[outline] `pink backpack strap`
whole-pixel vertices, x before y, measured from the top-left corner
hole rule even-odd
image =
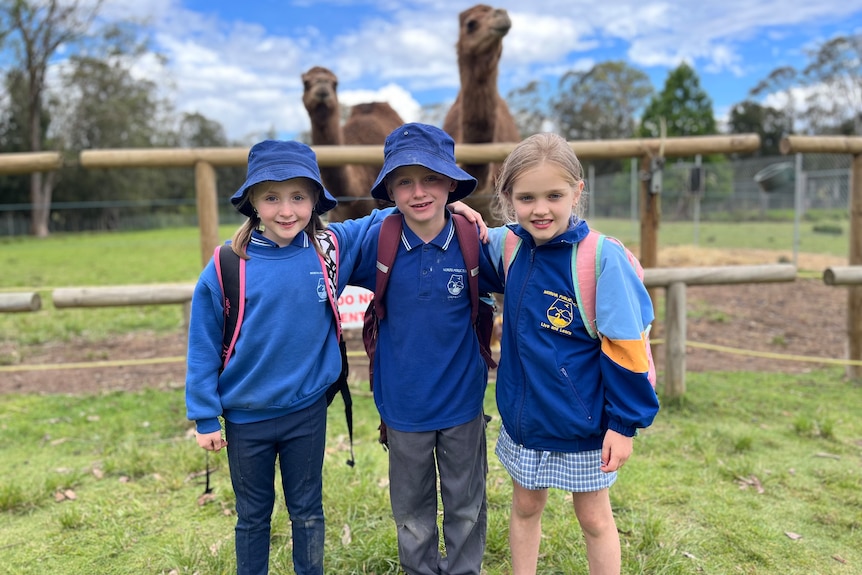
[[[589,334],[595,338],[600,336],[596,323],[596,286],[600,271],[602,246],[605,239],[609,239],[622,247],[631,265],[640,279],[644,280],[644,271],[642,265],[632,252],[625,247],[620,241],[613,237],[604,235],[591,229],[588,236],[577,245],[573,251],[572,269],[575,282],[576,300],[583,320]],[[647,326],[644,337],[648,361],[648,380],[654,389],[657,382],[657,373],[651,348],[649,333],[651,326]]]
[[[336,326],[336,334],[340,342],[342,331],[340,314],[337,301],[338,271],[338,240],[334,233],[328,230],[324,230],[318,234],[317,239],[324,253],[318,253],[319,260],[324,274],[327,296],[335,318]]]
[[[601,246],[605,236],[594,230],[590,230],[587,236],[577,244],[573,245],[572,256],[572,273],[577,305],[586,330],[592,338],[598,338],[599,334],[596,324],[596,291],[598,275],[600,268]]]
[[[222,353],[222,361],[221,372],[227,367],[238,339],[244,315],[246,281],[245,274],[245,260],[237,255],[229,245],[218,245],[214,251],[213,258],[219,284],[222,294],[224,309]]]
[[[504,281],[507,276],[508,270],[513,262],[521,243],[521,238],[510,229],[504,236],[502,254],[503,252],[503,262]]]

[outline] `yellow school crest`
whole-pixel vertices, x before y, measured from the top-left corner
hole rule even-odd
[[[571,302],[558,298],[557,298],[548,309],[546,313],[546,317],[551,325],[558,328],[563,328],[568,326],[573,321],[573,306]]]

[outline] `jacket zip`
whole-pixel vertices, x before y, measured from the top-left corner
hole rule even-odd
[[[525,408],[528,380],[524,362],[520,356],[520,345],[518,345],[519,351],[518,353],[520,366],[522,371],[522,379],[523,383],[521,391],[521,399],[518,412],[517,422],[517,430],[514,431],[518,438],[514,438],[517,444],[524,445],[521,439],[522,431],[522,416]],[[519,325],[520,319],[520,314],[523,307],[523,299],[526,292],[526,288],[532,274],[536,248],[530,248],[528,269],[524,281],[521,285],[521,291],[519,295],[518,306],[518,317],[515,326]],[[517,335],[517,327],[515,332]]]

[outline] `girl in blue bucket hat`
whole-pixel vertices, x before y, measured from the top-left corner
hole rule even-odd
[[[296,141],[266,140],[252,146],[248,158],[247,178],[230,200],[237,210],[248,218],[236,231],[229,245],[245,261],[245,313],[232,355],[222,362],[224,300],[214,260],[210,261],[201,274],[193,294],[188,344],[186,386],[187,417],[195,422],[197,443],[206,450],[217,452],[226,446],[231,478],[236,498],[237,521],[235,531],[237,574],[256,575],[268,573],[271,517],[275,500],[275,464],[279,464],[285,501],[292,526],[294,571],[299,575],[322,575],[325,527],[322,500],[322,473],[326,432],[326,390],[341,374],[342,361],[338,335],[340,324],[330,304],[328,290],[340,294],[358,258],[361,242],[369,228],[393,210],[375,210],[365,218],[330,224],[327,233],[337,247],[337,262],[325,259],[318,236],[324,229],[320,216],[338,204],[323,186],[314,150]],[[320,263],[335,264],[337,285],[332,286]]]

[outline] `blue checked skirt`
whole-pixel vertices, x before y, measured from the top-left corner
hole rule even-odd
[[[515,481],[526,489],[535,490],[550,488],[556,488],[571,492],[591,492],[610,487],[617,480],[617,472],[604,473],[600,470],[601,460],[601,450],[572,453],[541,451],[533,450],[516,444],[507,433],[503,425],[496,445],[495,452],[504,467]]]

